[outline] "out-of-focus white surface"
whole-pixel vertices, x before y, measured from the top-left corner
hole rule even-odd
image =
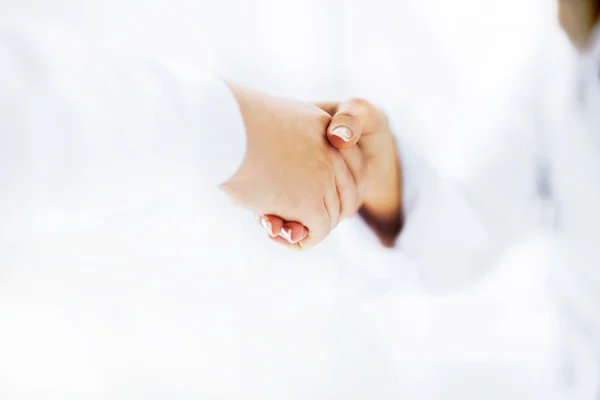
[[[0,287],[0,358],[0,395],[7,399],[40,398],[52,388],[70,388],[70,398],[153,399],[217,398],[226,393],[241,399],[248,391],[258,398],[304,399],[329,393],[329,398],[379,398],[377,390],[397,386],[397,399],[549,399],[544,385],[552,374],[553,323],[543,289],[544,243],[528,244],[506,260],[498,272],[477,288],[449,298],[432,298],[416,293],[399,293],[360,307],[360,319],[352,314],[346,321],[328,301],[330,287],[323,273],[335,281],[337,260],[326,254],[292,255],[246,235],[262,233],[249,217],[233,231],[182,197],[178,216],[157,214],[116,236],[101,228],[73,244],[73,260],[121,256],[122,271],[71,270],[48,264],[43,271],[10,270]],[[256,87],[306,99],[341,98],[379,87],[397,90],[397,101],[421,123],[419,133],[405,132],[447,176],[460,176],[468,166],[469,155],[493,130],[498,117],[494,105],[507,101],[519,74],[544,31],[551,11],[547,0],[487,2],[473,0],[445,1],[243,1],[84,1],[0,0],[1,17],[59,21],[95,38],[162,57],[185,60]],[[315,385],[312,393],[298,383],[278,381],[281,371],[292,372]],[[332,338],[319,329],[333,318],[340,318],[340,329]],[[156,243],[152,231],[173,231],[173,241]],[[43,257],[62,250],[47,242],[32,257]],[[113,354],[125,355],[125,365],[107,365]],[[209,261],[217,257],[225,267],[214,269]],[[119,381],[121,371],[140,380]],[[164,347],[170,351],[160,351],[165,340],[179,340]],[[334,371],[337,380],[321,382]],[[348,368],[338,368],[345,358]],[[205,336],[191,336],[200,329]],[[189,248],[198,249],[191,258]]]
[[[309,100],[326,98],[339,99],[354,95],[396,91],[396,104],[402,104],[408,114],[416,116],[426,129],[413,139],[420,143],[434,162],[450,175],[460,174],[467,167],[464,155],[487,136],[497,117],[495,105],[507,101],[516,81],[554,17],[553,2],[544,0],[489,2],[466,0],[421,2],[417,0],[395,1],[328,0],[318,1],[223,0],[217,3],[205,0],[150,1],[130,0],[118,1],[60,0],[49,3],[39,0],[16,2],[2,0],[2,18],[12,19],[16,16],[70,26],[92,37],[164,58],[177,59],[210,68],[224,76],[263,89]]]

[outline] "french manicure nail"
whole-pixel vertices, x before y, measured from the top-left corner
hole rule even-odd
[[[260,217],[260,223],[262,227],[266,230],[271,237],[275,236],[272,230],[272,225],[270,221],[269,221],[264,217]]]
[[[290,228],[282,228],[280,234],[280,236],[287,240],[289,242],[293,244],[292,237],[291,235],[292,231]]]
[[[352,138],[352,133],[348,128],[344,127],[337,127],[332,131],[332,135],[334,135],[341,138],[344,142],[349,142]]]

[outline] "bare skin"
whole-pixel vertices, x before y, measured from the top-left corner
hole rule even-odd
[[[360,149],[366,160],[366,186],[359,213],[377,235],[384,246],[392,248],[401,229],[402,221],[402,189],[400,162],[396,149],[395,140],[389,127],[387,117],[369,102],[363,99],[352,99],[342,103],[316,103],[317,106],[332,116],[327,132],[328,141],[343,154],[354,149]],[[265,227],[270,231],[273,240],[283,245],[288,246],[303,238],[303,227],[301,223],[283,219],[276,215],[264,216],[268,222]]]
[[[366,179],[366,159],[360,148],[354,147],[342,153],[329,144],[324,134],[332,119],[330,115],[316,106],[298,101],[273,96],[230,84],[241,110],[247,131],[247,151],[242,165],[235,175],[221,187],[234,202],[256,214],[277,215],[287,220],[303,222],[302,238],[292,244],[298,248],[307,248],[323,240],[342,219],[355,213],[364,201],[364,190]]]
[[[588,47],[592,32],[600,16],[600,0],[558,0],[558,19],[561,26],[575,47],[584,52]]]
[[[356,145],[362,150],[367,162],[367,191],[359,213],[362,217],[378,236],[382,244],[387,247],[393,247],[402,225],[402,191],[401,166],[394,137],[390,129],[386,115],[364,99],[353,99],[340,104],[316,104],[333,116],[328,131],[328,138],[331,144],[345,152]],[[352,140],[346,142],[332,133],[340,127],[347,128],[352,132]]]

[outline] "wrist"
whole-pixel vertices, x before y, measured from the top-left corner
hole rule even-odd
[[[259,122],[257,120],[264,114],[265,108],[264,100],[262,98],[267,96],[256,91],[238,85],[227,83],[237,102],[245,125],[247,136],[253,136],[255,128]]]
[[[271,128],[276,125],[277,111],[272,108],[276,105],[271,96],[245,87],[233,84],[227,83],[232,93],[238,104],[245,128],[246,138],[246,153],[241,167],[236,176],[245,175],[249,169],[249,165],[262,165],[259,163],[253,162],[258,156],[259,160],[269,148],[269,133]]]
[[[558,0],[558,13],[559,23],[568,36],[571,41],[579,50],[584,51],[589,47],[592,34],[600,16],[600,4],[595,0],[582,0],[578,1],[564,0]]]
[[[369,189],[361,208],[360,213],[362,217],[371,227],[376,233],[384,245],[392,246],[401,229],[402,221],[402,203],[401,172],[400,161],[396,151],[395,145],[382,147],[386,152],[380,152],[369,167]]]

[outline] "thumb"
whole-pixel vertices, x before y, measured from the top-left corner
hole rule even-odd
[[[348,149],[354,147],[360,139],[362,132],[361,120],[353,116],[343,115],[336,115],[333,119],[329,126],[327,133],[328,140],[330,144],[339,149]]]
[[[335,147],[339,149],[347,149],[353,147],[364,136],[372,133],[379,129],[381,125],[381,115],[377,109],[369,102],[363,99],[355,98],[339,104],[337,108],[331,113],[333,118],[328,128],[327,134],[329,142]]]

